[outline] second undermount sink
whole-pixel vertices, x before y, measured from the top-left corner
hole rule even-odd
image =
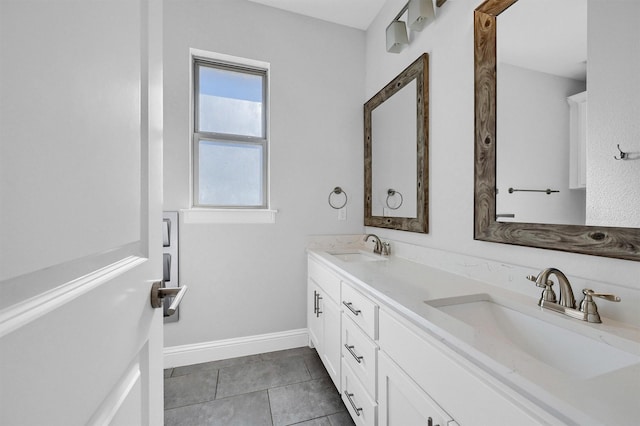
[[[347,252],[327,252],[334,257],[335,257],[344,262],[368,262],[383,261],[387,259],[379,255],[363,251],[357,250],[359,251]]]
[[[483,336],[496,345],[502,345],[507,352],[523,353],[541,362],[570,376],[585,379],[632,365],[640,362],[639,356],[623,351],[606,343],[550,323],[519,311],[497,301],[487,294],[474,295],[441,299],[424,302],[472,327],[479,336]]]

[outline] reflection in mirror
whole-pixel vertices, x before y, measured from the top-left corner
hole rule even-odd
[[[571,0],[561,2],[542,0],[487,0],[475,10],[475,218],[474,239],[640,261],[640,185],[640,161],[616,160],[617,143],[628,144],[627,151],[640,151],[640,129],[637,118],[640,113],[640,59],[636,45],[640,35],[640,2],[629,1],[575,0],[575,11],[560,20],[560,33],[564,34],[578,16],[587,16],[587,79],[584,83],[584,48],[573,48],[572,70],[563,74],[552,68],[541,69],[537,53],[523,48],[527,38],[545,38],[556,17]],[[516,43],[510,50],[522,50],[523,55],[513,55],[503,39],[503,26]],[[553,36],[552,44],[540,49],[547,55],[561,43],[561,36]],[[543,3],[544,14],[537,18],[532,10]],[[542,98],[550,98],[554,103],[542,105]],[[510,31],[511,18],[518,20]],[[543,80],[551,82],[551,86],[541,84]],[[547,125],[555,123],[553,130]]]
[[[417,218],[416,197],[412,194],[416,194],[417,172],[416,168],[406,166],[416,164],[416,144],[417,126],[415,117],[416,81],[413,80],[371,112],[372,169],[376,171],[372,175],[372,216],[400,217]],[[404,201],[404,194],[408,195]]]
[[[502,141],[497,149],[496,184],[496,207],[499,221],[585,225],[586,198],[585,186],[570,183],[571,158],[579,153],[571,148],[571,107],[570,96],[586,92],[587,34],[587,0],[519,0],[497,17],[500,29],[497,41],[497,140]]]
[[[428,55],[425,53],[374,96],[364,106],[365,138],[365,226],[372,226],[424,233],[428,232],[428,71]]]

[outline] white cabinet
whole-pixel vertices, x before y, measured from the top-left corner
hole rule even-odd
[[[342,321],[342,353],[344,361],[351,369],[363,385],[365,389],[374,400],[376,397],[376,380],[377,358],[378,347],[351,319],[347,317],[345,312]]]
[[[320,317],[319,308],[319,303],[321,296],[321,289],[313,280],[309,279],[308,281],[307,300],[307,325],[309,334],[310,344],[316,348],[316,350],[320,353],[322,349],[321,347],[323,332],[323,321]]]
[[[377,425],[377,403],[369,394],[351,369],[345,362],[343,357],[342,374],[342,398],[350,414],[356,425],[361,426],[373,426]]]
[[[445,345],[440,340],[412,322],[389,306],[366,293],[361,286],[350,283],[348,278],[321,264],[310,256],[308,287],[308,325],[310,341],[315,347],[355,423],[362,426],[401,426],[424,425],[453,426],[459,424],[532,425],[562,423],[557,419],[486,372],[479,369],[466,358]]]
[[[560,423],[521,396],[514,393],[504,385],[480,370],[466,359],[444,345],[436,339],[391,311],[381,309],[379,317],[379,332],[380,360],[385,352],[406,374],[421,389],[460,424],[524,425],[556,424]],[[385,383],[379,377],[379,391],[381,395],[385,390],[381,388]],[[387,409],[393,411],[393,406]]]
[[[338,304],[340,292],[340,277],[310,259],[308,265],[309,269],[307,303],[307,323],[310,341],[316,349],[331,378],[338,389],[340,389],[341,331],[340,309]]]
[[[399,367],[384,353],[380,353],[378,374],[379,386],[378,406],[379,412],[379,426],[453,426],[457,425],[453,418],[447,413],[428,395]]]
[[[582,189],[586,188],[586,153],[587,133],[586,129],[587,111],[587,91],[568,97],[567,99],[570,109],[570,154],[569,173],[570,177],[569,186],[570,189]]]
[[[337,388],[340,389],[340,374],[341,358],[340,333],[341,327],[340,323],[341,319],[339,305],[328,298],[321,300],[321,316],[324,322],[323,347],[321,358]]]

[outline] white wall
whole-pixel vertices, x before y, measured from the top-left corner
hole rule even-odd
[[[445,252],[451,263],[461,271],[474,275],[474,271],[485,280],[531,295],[533,304],[539,295],[539,290],[522,276],[501,273],[495,265],[499,264],[503,270],[522,266],[534,273],[548,266],[558,267],[572,278],[578,291],[585,285],[621,293],[623,300],[620,304],[600,302],[601,311],[606,315],[623,309],[640,320],[637,308],[639,302],[640,278],[640,263],[636,262],[477,241],[473,241],[474,127],[473,13],[481,0],[450,0],[439,9],[436,21],[421,32],[411,34],[409,48],[397,55],[385,52],[385,28],[404,4],[404,0],[389,0],[367,32],[366,59],[366,86],[363,101],[369,98],[424,52],[430,53],[430,177],[430,233],[426,235],[367,227],[367,232],[374,232],[382,237],[415,244]],[[630,116],[618,125],[622,127],[636,126]],[[463,255],[472,256],[472,261]]]
[[[269,62],[271,66],[271,206],[279,211],[275,224],[245,225],[191,225],[180,223],[180,282],[191,287],[181,305],[180,322],[165,325],[165,347],[306,328],[305,304],[306,284],[305,246],[307,234],[361,233],[363,221],[363,157],[362,96],[364,92],[364,32],[304,17],[242,0],[165,0],[164,105],[165,127],[164,166],[164,210],[189,208],[189,47]],[[349,196],[347,221],[337,221],[337,211],[329,207],[326,199],[334,186],[341,186]]]
[[[589,4],[589,24],[603,29],[596,36],[590,35],[589,40],[587,129],[589,136],[587,144],[587,223],[596,225],[640,227],[640,131],[640,50],[637,45],[640,38],[640,2],[591,0]],[[612,157],[620,156],[617,143],[623,151],[632,153],[629,160],[617,161]],[[626,64],[622,68],[616,64]]]

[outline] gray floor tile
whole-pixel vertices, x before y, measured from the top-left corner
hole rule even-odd
[[[328,373],[323,364],[318,354],[314,351],[310,354],[304,357],[305,363],[307,367],[312,379],[315,379],[329,377]]]
[[[331,426],[356,426],[348,411],[344,411],[328,416],[330,421]]]
[[[206,370],[216,370],[227,367],[246,364],[248,363],[261,361],[261,354],[252,355],[209,362],[173,368],[172,378],[173,377],[185,375]]]
[[[267,391],[261,391],[208,402],[173,409],[165,410],[165,426],[272,426]]]
[[[260,356],[262,360],[266,360],[279,359],[292,356],[307,356],[317,351],[306,346],[302,347],[290,349],[271,352],[261,354]]]
[[[345,410],[339,394],[330,379],[325,378],[269,389],[269,396],[271,403],[272,414],[274,425],[278,426],[283,425],[290,425],[295,423],[333,414]]]
[[[290,426],[332,426],[328,417],[321,417],[319,418],[318,418],[294,424]]]
[[[165,369],[164,372],[164,377],[165,379],[169,377],[171,377],[171,376],[173,369],[169,368],[171,369]]]
[[[284,358],[245,364],[220,369],[219,374],[218,387],[216,397],[218,399],[249,392],[267,389],[271,387],[284,385],[308,380],[311,378],[305,365],[303,357],[297,356],[293,356]]]
[[[164,397],[165,409],[179,407],[186,405],[213,400],[215,396],[216,387],[218,374],[218,370],[206,370],[198,373],[164,379]]]

